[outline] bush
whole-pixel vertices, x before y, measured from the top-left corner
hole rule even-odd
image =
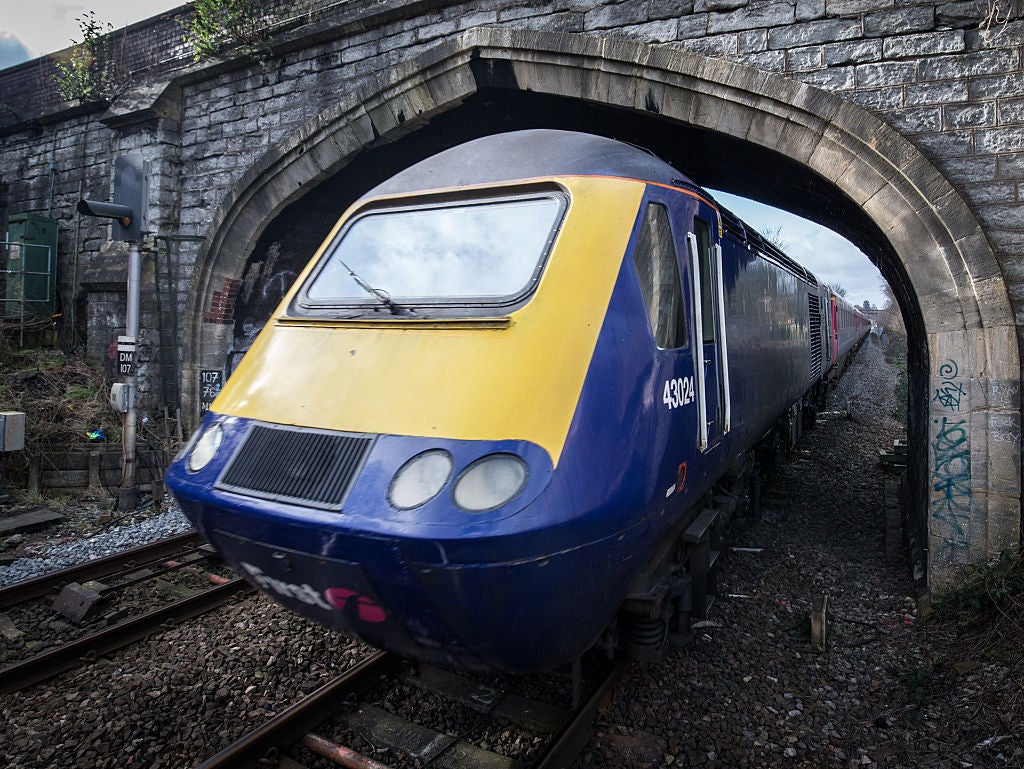
[[[253,47],[267,38],[270,27],[278,17],[274,10],[267,10],[266,4],[257,0],[195,0],[193,17],[182,23],[185,31],[184,40],[192,44],[196,60],[220,54],[224,49],[233,46]]]

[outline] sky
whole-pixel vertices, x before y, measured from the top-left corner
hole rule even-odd
[[[96,20],[106,26],[108,22],[117,29],[182,5],[184,0],[48,0],[0,0],[0,69],[49,53],[61,50],[82,39],[81,29],[76,19],[89,10],[94,11]],[[847,288],[846,299],[861,305],[865,299],[880,307],[884,304],[881,275],[862,253],[842,237],[824,228],[783,211],[725,193],[713,193],[723,204],[763,234],[771,236],[777,231],[787,254],[812,271],[821,281]]]
[[[866,300],[876,307],[883,308],[885,303],[882,286],[885,282],[879,271],[861,251],[843,237],[824,227],[789,213],[760,203],[723,192],[712,191],[715,199],[778,246],[781,239],[782,251],[812,272],[820,281],[847,289],[845,299],[859,306]]]

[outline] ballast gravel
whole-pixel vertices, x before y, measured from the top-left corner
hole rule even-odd
[[[179,510],[171,509],[149,516],[69,542],[32,548],[41,550],[40,555],[26,555],[5,566],[0,566],[0,586],[70,567],[89,560],[105,557],[138,546],[190,530],[192,525]]]
[[[631,663],[625,679],[600,712],[596,733],[575,764],[576,769],[663,767],[933,767],[1024,767],[1023,724],[1002,705],[1021,692],[1021,673],[958,645],[951,628],[918,619],[909,565],[886,558],[882,491],[886,472],[878,467],[878,452],[903,435],[896,419],[895,372],[876,343],[868,342],[840,384],[831,408],[764,488],[762,518],[740,527],[720,562],[717,599],[707,619],[695,625],[693,643],[658,664]],[[170,629],[107,658],[0,700],[0,765],[11,767],[194,767],[367,654],[370,650],[287,612],[263,597],[254,596]],[[37,559],[50,559],[43,568],[75,560],[88,548],[116,547],[105,532],[88,543],[67,541],[34,554],[24,569],[37,568]],[[808,612],[820,596],[828,596],[827,644],[821,651],[811,645]],[[151,517],[166,537],[184,520],[174,512]],[[124,537],[147,537],[150,530],[139,521]]]

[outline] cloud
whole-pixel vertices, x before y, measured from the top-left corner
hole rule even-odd
[[[784,211],[750,200],[722,192],[711,191],[718,200],[747,223],[763,234],[773,235],[778,228],[783,245],[783,250],[792,258],[815,274],[819,281],[845,288],[847,300],[859,306],[866,299],[879,308],[885,304],[882,288],[885,281],[878,270],[862,252],[847,240],[829,229]]]
[[[11,67],[31,59],[32,55],[29,49],[16,37],[5,32],[0,32],[0,69]]]

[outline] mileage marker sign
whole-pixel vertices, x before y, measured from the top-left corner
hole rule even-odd
[[[119,376],[129,377],[133,375],[135,370],[136,348],[136,341],[135,337],[127,336],[118,336],[117,344],[118,358],[118,372]]]

